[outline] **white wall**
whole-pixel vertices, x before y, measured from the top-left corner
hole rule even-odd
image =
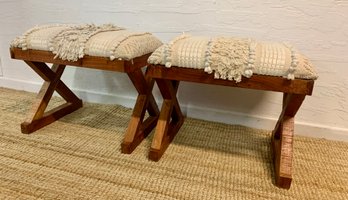
[[[90,0],[78,0],[74,1],[66,0],[55,1],[51,0],[42,1],[36,0],[0,0],[0,57],[2,64],[2,78],[0,75],[0,86],[33,91],[37,91],[41,82],[40,78],[22,62],[9,59],[8,47],[11,39],[20,34],[27,29],[37,24],[48,23],[68,23],[75,22],[112,23],[133,29],[152,32],[165,42],[183,31],[196,35],[229,35],[258,38],[262,40],[287,41],[292,43],[313,61],[321,77],[316,81],[313,96],[307,97],[297,116],[296,134],[306,135],[336,139],[348,140],[348,81],[346,77],[348,73],[348,1],[342,0],[295,1],[257,0],[242,1],[214,0],[188,1],[177,0],[167,1],[159,0],[153,1],[133,0],[125,1],[103,0],[96,1]],[[183,83],[180,88],[179,100],[183,106],[184,112],[189,116],[222,122],[243,124],[253,127],[272,129],[280,111],[281,94],[275,93],[224,87]],[[70,67],[62,77],[84,100],[105,103],[115,103],[132,107],[136,94],[130,82],[124,74]],[[159,97],[157,89],[154,93]]]

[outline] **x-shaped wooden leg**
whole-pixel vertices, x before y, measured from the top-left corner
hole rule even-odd
[[[184,117],[181,111],[176,95],[179,85],[179,81],[174,81],[162,79],[156,79],[157,84],[163,97],[163,102],[159,118],[157,124],[154,137],[152,143],[149,154],[149,158],[154,161],[158,161],[161,157],[169,145],[172,141],[182,125],[184,121]]]
[[[291,184],[292,178],[292,169],[293,147],[294,123],[294,118],[304,99],[305,99],[305,95],[301,94],[294,94],[284,93],[283,100],[283,109],[272,135],[271,142],[272,151],[275,173],[275,182],[278,187],[289,189]]]
[[[82,101],[62,82],[60,78],[64,71],[65,65],[54,64],[51,69],[44,63],[38,62],[25,61],[36,73],[42,77],[45,81],[35,100],[26,120],[21,125],[21,131],[26,134],[31,133],[47,125],[72,112],[82,107]],[[45,111],[54,91],[56,91],[68,102],[46,112]]]
[[[146,79],[140,69],[132,72],[127,73],[130,79],[137,90],[139,94],[137,98],[135,106],[133,110],[132,116],[127,129],[121,148],[122,153],[129,154],[133,152],[136,147],[140,144],[143,139],[147,137],[152,130],[156,125],[158,118],[159,114],[159,110],[153,95],[152,91],[154,84],[154,80],[146,75]],[[146,110],[149,114],[149,117],[144,121]]]

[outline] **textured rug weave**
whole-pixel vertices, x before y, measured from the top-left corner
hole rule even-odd
[[[36,94],[0,88],[0,199],[194,199],[200,200],[205,199],[348,199],[348,143],[330,141],[296,136],[294,146],[294,173],[292,187],[288,190],[280,189],[274,186],[274,174],[271,163],[270,150],[270,131],[259,130],[237,125],[228,125],[187,118],[183,126],[175,139],[159,162],[148,161],[147,155],[151,142],[151,137],[147,139],[130,155],[120,154],[120,145],[132,110],[116,105],[85,104],[83,108],[30,135],[20,134],[20,125]],[[55,98],[55,105],[59,102],[59,98]]]

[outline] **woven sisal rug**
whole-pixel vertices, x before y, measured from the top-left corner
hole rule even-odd
[[[116,105],[85,104],[82,109],[30,135],[21,134],[19,125],[23,120],[36,94],[0,88],[0,199],[162,199],[324,199],[348,199],[348,143],[295,136],[294,151],[294,179],[290,190],[280,189],[274,186],[269,144],[270,144],[270,131],[259,130],[237,125],[233,126],[188,118],[175,139],[159,162],[148,161],[147,155],[151,142],[151,137],[147,139],[130,155],[120,154],[120,145],[132,110]],[[59,98],[55,98],[55,103],[60,102]]]

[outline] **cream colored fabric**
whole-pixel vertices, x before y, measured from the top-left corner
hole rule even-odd
[[[35,27],[29,30],[19,37],[12,41],[11,46],[20,48],[23,50],[31,49],[49,51],[53,52],[56,55],[55,58],[59,58],[64,60],[75,61],[81,58],[85,55],[104,57],[108,57],[112,60],[117,59],[115,58],[129,60],[136,57],[153,52],[157,48],[163,43],[151,34],[146,32],[139,32],[129,31],[111,24],[106,24],[99,26],[91,24],[78,25],[60,24],[56,25],[44,25]]]
[[[278,76],[293,80],[294,78],[309,79],[317,79],[317,75],[313,66],[307,58],[300,54],[290,45],[282,43],[268,42],[260,42],[245,38],[223,37],[212,38],[195,36],[191,36],[183,34],[157,49],[147,61],[152,64],[161,64],[167,67],[175,66],[199,69],[203,69],[208,73],[214,73],[214,78],[233,80],[240,83],[242,76],[250,77],[254,74]]]

